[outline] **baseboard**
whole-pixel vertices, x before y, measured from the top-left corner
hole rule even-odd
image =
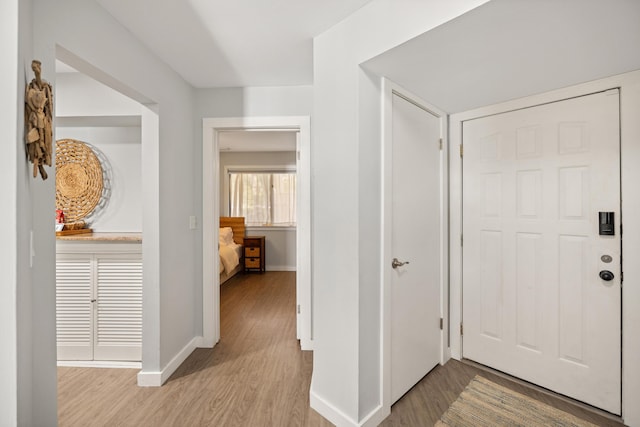
[[[375,427],[379,425],[385,419],[389,416],[391,412],[390,408],[384,408],[381,404],[373,410],[365,417],[360,422],[360,427]]]
[[[202,341],[202,337],[194,337],[161,371],[151,372],[142,370],[138,374],[137,378],[138,386],[143,387],[158,387],[163,385],[166,381],[198,346],[197,344]]]
[[[141,369],[141,362],[121,361],[57,361],[57,367],[71,367],[94,368],[118,368],[137,369]]]
[[[213,348],[216,343],[215,343],[213,339],[206,339],[203,337],[197,337],[196,346],[198,348]]]
[[[162,384],[162,373],[158,371],[154,372],[146,371],[141,370],[137,375],[137,385],[140,387],[160,387]]]
[[[296,266],[290,266],[272,265],[266,265],[265,268],[266,271],[296,271]]]
[[[313,340],[300,339],[299,341],[301,350],[306,351],[313,351],[314,349],[314,344]]]
[[[341,411],[325,400],[316,394],[311,389],[310,394],[310,406],[322,416],[335,425],[341,427],[360,427],[358,423],[353,420]]]
[[[390,413],[390,407],[385,411],[381,405],[378,406],[359,422],[353,420],[324,399],[315,394],[312,389],[310,393],[310,406],[322,416],[335,425],[341,427],[377,427]]]

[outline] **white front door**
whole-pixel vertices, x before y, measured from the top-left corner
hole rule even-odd
[[[398,265],[391,271],[391,338],[391,401],[395,402],[432,369],[440,360],[440,338],[441,219],[441,152],[439,147],[441,134],[441,118],[395,94],[392,103],[392,180],[390,201],[392,205],[391,256],[404,265]],[[392,259],[387,259],[388,264],[387,268],[391,266]]]
[[[621,293],[619,92],[614,90],[467,121],[463,128],[463,356],[616,414],[621,413]],[[599,212],[612,212],[615,218],[614,235],[599,235]],[[602,271],[612,272],[613,280],[607,278]]]

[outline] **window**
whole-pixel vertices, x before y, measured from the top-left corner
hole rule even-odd
[[[281,171],[237,172],[229,171],[229,211],[231,216],[243,216],[247,225],[260,226],[264,225],[287,226],[296,226],[296,173],[291,171]]]

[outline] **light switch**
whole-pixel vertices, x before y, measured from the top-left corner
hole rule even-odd
[[[30,266],[32,269],[34,262],[35,255],[34,238],[34,234],[32,229],[30,232]]]
[[[197,225],[197,220],[196,216],[190,216],[189,219],[189,228],[192,230],[196,229]]]

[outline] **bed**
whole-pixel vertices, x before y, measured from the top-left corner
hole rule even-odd
[[[219,248],[220,262],[220,285],[228,280],[243,269],[242,246],[245,234],[245,217],[220,217]]]

